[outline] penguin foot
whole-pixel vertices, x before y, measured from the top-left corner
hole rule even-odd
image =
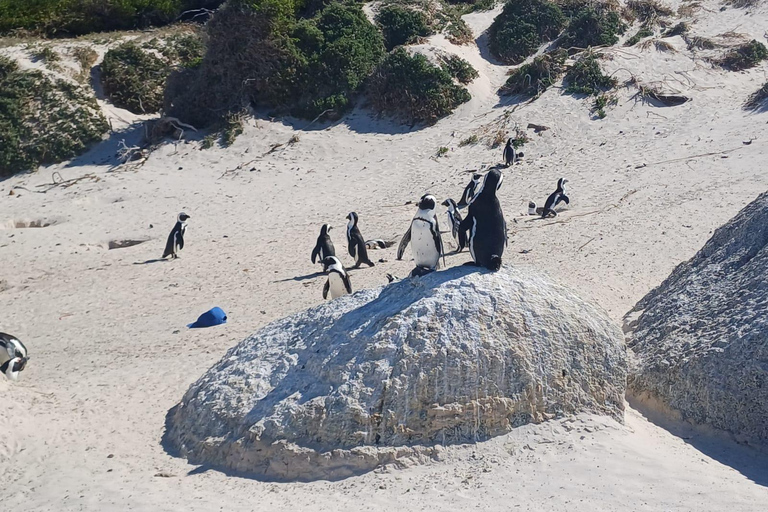
[[[479,264],[474,261],[468,261],[463,264],[463,266],[476,266],[474,267],[480,266]]]
[[[411,271],[410,276],[411,277],[420,277],[435,271],[435,269],[426,267],[417,266]]]

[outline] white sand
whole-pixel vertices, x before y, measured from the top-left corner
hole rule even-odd
[[[0,278],[11,288],[0,292],[1,330],[19,336],[27,345],[33,358],[18,383],[0,382],[4,410],[0,417],[0,502],[6,510],[392,510],[712,510],[764,510],[768,501],[768,459],[729,441],[697,432],[674,435],[630,409],[623,426],[601,418],[584,417],[523,428],[483,444],[445,449],[445,462],[403,469],[391,468],[338,482],[301,484],[267,483],[195,467],[166,453],[160,443],[166,414],[195,379],[237,342],[269,321],[320,302],[323,278],[296,279],[319,270],[308,259],[322,222],[333,224],[332,238],[346,265],[345,214],[357,210],[364,237],[392,239],[404,233],[415,207],[403,205],[429,191],[441,198],[458,197],[469,176],[463,171],[500,162],[501,148],[491,151],[484,145],[458,147],[459,140],[489,131],[507,114],[511,125],[532,122],[552,127],[526,145],[524,162],[508,170],[500,195],[511,231],[504,263],[538,268],[605,308],[616,321],[679,263],[692,256],[718,227],[768,187],[768,114],[744,113],[741,102],[766,81],[766,65],[743,73],[724,72],[689,54],[680,38],[669,39],[681,52],[664,53],[636,48],[611,50],[606,70],[628,69],[644,82],[662,82],[693,98],[683,106],[659,109],[632,99],[635,89],[622,89],[606,120],[590,120],[588,102],[551,90],[535,102],[515,107],[494,95],[508,69],[485,61],[476,47],[457,48],[437,35],[433,44],[471,60],[483,75],[469,87],[474,99],[431,128],[413,131],[358,110],[341,124],[306,127],[307,121],[254,120],[231,148],[200,151],[198,143],[166,144],[142,166],[109,168],[119,139],[136,140],[139,130],[118,134],[71,165],[55,166],[0,182]],[[710,36],[733,29],[762,41],[768,10],[718,12],[719,4],[709,0],[692,32]],[[530,198],[542,204],[560,176],[569,177],[571,205],[553,221],[521,216]],[[396,247],[370,253],[377,267],[351,272],[357,289],[386,283],[385,272],[406,275],[410,263],[394,261]],[[191,214],[186,246],[178,261],[136,264],[159,257],[178,211]],[[186,330],[185,325],[216,304],[229,314],[227,326],[204,330]],[[493,14],[483,13],[466,17],[476,32],[489,24]],[[55,170],[66,180],[93,175],[70,186],[49,188]],[[41,230],[10,228],[36,219],[58,222]],[[150,239],[134,247],[107,250],[109,241]],[[264,156],[273,144],[284,143],[297,133],[301,140]],[[469,260],[468,252],[448,256],[449,266]],[[128,113],[110,107],[111,116],[132,120]],[[433,158],[439,146],[451,148],[446,157]],[[248,161],[238,173],[224,173]]]

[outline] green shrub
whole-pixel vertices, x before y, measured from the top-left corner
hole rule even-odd
[[[94,98],[90,96],[81,88],[61,80],[51,80],[39,71],[21,71],[15,62],[0,56],[0,144],[3,149],[0,153],[0,178],[44,164],[56,163],[77,156],[86,150],[89,145],[100,140],[109,127]]]
[[[505,63],[514,64],[519,63],[536,51],[542,43],[553,40],[565,25],[566,19],[559,7],[548,0],[511,0],[506,3],[502,12],[496,18],[489,28],[489,47],[492,54]]]
[[[618,84],[616,79],[603,74],[595,55],[590,52],[581,57],[567,72],[564,79],[566,86],[565,92],[579,94],[596,95],[600,92],[614,87]]]
[[[641,28],[632,36],[624,43],[624,46],[633,46],[638,43],[641,39],[653,36],[654,34],[653,30],[645,27]]]
[[[477,70],[466,60],[456,55],[449,55],[441,57],[441,67],[450,75],[464,85],[471,82],[479,76]]]
[[[768,50],[764,44],[756,40],[752,40],[729,51],[720,59],[719,64],[728,69],[734,71],[738,71],[755,67],[762,61],[768,58]]]
[[[129,42],[112,49],[107,52],[101,65],[101,78],[105,93],[114,105],[138,114],[156,112],[161,110],[164,86],[169,70],[165,62],[154,54],[144,50],[134,43]]]
[[[376,21],[381,27],[385,43],[387,50],[391,50],[397,46],[412,43],[416,38],[428,36],[432,33],[427,21],[426,15],[420,11],[409,9],[400,5],[386,5],[381,9],[376,17]]]
[[[565,61],[568,53],[560,48],[552,52],[546,53],[537,57],[531,62],[520,67],[511,74],[499,92],[503,94],[518,94],[537,97],[561,78],[565,70]]]
[[[605,108],[610,105],[615,105],[617,102],[617,97],[613,94],[608,94],[602,93],[596,96],[592,107],[592,111],[598,118],[603,119],[606,117],[606,113]]]
[[[0,34],[15,30],[24,30],[48,36],[71,36],[104,31],[133,29],[170,23],[184,11],[202,7],[215,8],[224,0],[57,0],[0,0]]]
[[[627,0],[627,9],[633,14],[646,26],[656,23],[659,18],[672,15],[674,11],[670,8],[662,4],[656,0]]]
[[[618,41],[620,35],[626,30],[626,26],[617,12],[604,8],[596,8],[588,6],[578,11],[571,19],[560,40],[560,47],[565,48],[586,48],[590,46],[613,45]]]
[[[462,140],[458,143],[459,147],[463,147],[469,145],[473,145],[477,143],[479,139],[477,135],[474,134]]]
[[[444,116],[449,114],[458,106],[471,98],[469,92],[464,88],[455,84],[451,76],[444,70],[431,64],[425,56],[418,54],[411,56],[402,48],[397,48],[387,56],[371,78],[367,88],[368,95],[371,105],[377,110],[388,115],[401,118],[409,122],[425,122],[432,123]]]

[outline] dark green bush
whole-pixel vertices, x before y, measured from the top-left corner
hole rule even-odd
[[[617,80],[602,73],[597,57],[591,53],[587,53],[578,60],[568,71],[565,76],[566,92],[579,94],[596,95],[600,92],[617,86]]]
[[[467,61],[455,55],[448,55],[441,58],[441,66],[448,74],[461,83],[465,84],[469,83],[479,76],[477,70]]]
[[[603,8],[596,8],[587,6],[576,13],[571,19],[560,40],[560,47],[565,48],[586,48],[590,46],[613,45],[618,41],[620,35],[626,30],[626,26],[617,12]]]
[[[738,71],[755,67],[762,61],[768,58],[768,50],[764,44],[756,40],[752,40],[729,51],[720,59],[719,64],[728,69],[734,71]]]
[[[431,31],[425,14],[419,11],[406,8],[400,5],[386,5],[381,9],[376,17],[376,21],[381,27],[385,43],[387,50],[392,50],[394,47],[413,42],[418,37],[422,37],[430,35]]]
[[[86,94],[84,89],[61,80],[51,80],[39,71],[21,71],[15,62],[0,56],[0,157],[0,178],[17,172],[30,169],[42,164],[56,163],[76,156],[85,151],[89,145],[100,140],[109,127],[93,97]]]
[[[648,37],[655,35],[654,34],[653,30],[644,27],[641,28],[632,36],[624,43],[624,46],[633,46],[638,43],[642,39]]]
[[[568,53],[560,48],[551,52],[538,56],[531,62],[520,67],[513,72],[499,92],[503,94],[518,94],[536,97],[560,79],[565,71],[565,61]]]
[[[215,8],[224,0],[0,0],[0,34],[19,29],[50,36],[72,36],[95,32],[141,28],[154,25],[162,25],[172,22],[184,11],[201,7]]]
[[[370,103],[377,110],[387,115],[400,118],[409,122],[422,122],[433,123],[438,119],[449,114],[458,106],[471,98],[469,92],[464,88],[455,84],[451,76],[444,70],[431,64],[425,56],[418,54],[412,56],[402,48],[398,48],[388,55],[370,79],[367,88]]]
[[[674,11],[670,8],[662,4],[656,0],[627,0],[627,9],[639,19],[646,26],[656,23],[658,19],[664,17],[672,15]]]
[[[505,63],[516,64],[522,61],[536,51],[542,43],[553,40],[566,24],[566,19],[559,7],[548,0],[511,0],[506,3],[502,12],[496,18],[489,28],[489,47],[493,55]]]
[[[170,71],[165,61],[148,51],[144,50],[134,43],[129,42],[112,49],[107,52],[101,65],[101,78],[105,94],[117,107],[124,108],[134,113],[151,113],[159,111],[162,106],[163,92],[167,76]]]

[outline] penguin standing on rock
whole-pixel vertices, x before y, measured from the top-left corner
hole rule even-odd
[[[174,259],[178,258],[177,252],[184,248],[184,236],[186,229],[186,221],[191,217],[182,211],[177,218],[177,222],[168,237],[165,249],[162,258],[170,256]]]
[[[499,170],[494,169],[487,174],[481,187],[470,204],[467,216],[460,225],[460,230],[469,231],[470,236],[469,241],[470,252],[474,261],[465,264],[480,266],[496,271],[500,269],[502,262],[502,257],[507,241],[506,222],[496,193],[501,184],[503,177]]]
[[[441,204],[449,208],[447,213],[452,229],[452,233],[454,240],[456,240],[458,244],[457,253],[462,251],[466,245],[466,231],[461,231],[459,227],[462,221],[462,217],[458,209],[456,202],[452,199],[448,198]]]
[[[478,173],[474,173],[470,182],[465,188],[461,198],[458,204],[457,203],[457,208],[462,209],[467,207],[471,201],[480,185],[481,180],[482,182],[483,175]]]
[[[514,164],[518,159],[525,155],[521,152],[517,152],[514,146],[512,138],[509,138],[507,142],[503,152],[503,156],[505,163],[507,167]]]
[[[314,265],[317,259],[321,264],[328,256],[335,256],[335,249],[331,239],[329,233],[332,228],[329,224],[323,224],[320,234],[317,239],[316,245],[311,254],[311,260]]]
[[[19,374],[25,367],[29,359],[27,350],[23,343],[14,336],[0,332],[0,371],[10,380],[17,380]]]
[[[358,215],[354,212],[350,212],[346,218],[348,219],[347,231],[348,251],[351,257],[355,258],[356,264],[353,268],[358,268],[364,263],[370,267],[374,267],[374,263],[368,259],[366,243],[358,227]]]
[[[416,266],[411,275],[422,275],[435,270],[438,266],[440,258],[443,254],[443,246],[436,214],[436,198],[430,194],[425,194],[420,200],[417,213],[412,220],[411,225],[401,241],[397,253],[397,260],[401,260],[407,245],[411,243],[412,251]]]
[[[565,193],[565,185],[569,181],[561,177],[558,181],[556,191],[549,196],[542,211],[541,216],[542,218],[546,218],[550,216],[557,216],[557,212],[553,209],[561,202],[564,202],[569,205],[569,199]]]
[[[338,258],[334,256],[328,256],[321,261],[324,266],[324,271],[329,275],[323,289],[323,298],[327,299],[330,292],[332,300],[343,295],[352,293],[351,281],[342,264]]]

